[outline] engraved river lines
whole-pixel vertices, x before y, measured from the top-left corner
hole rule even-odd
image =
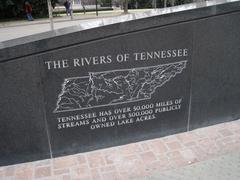
[[[89,108],[111,105],[126,103],[151,99],[151,95],[155,93],[156,89],[161,87],[167,82],[178,74],[182,73],[183,69],[186,69],[187,60],[183,61],[165,64],[158,65],[156,66],[116,70],[100,72],[89,72],[89,76],[81,77],[73,77],[65,79],[62,85],[62,90],[58,97],[56,108],[53,113],[61,112],[74,111]]]

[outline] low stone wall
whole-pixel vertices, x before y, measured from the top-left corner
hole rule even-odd
[[[240,23],[240,1],[228,3],[169,14],[155,16],[84,30],[80,27],[70,28],[37,35],[2,43],[0,47],[0,93],[1,97],[0,106],[1,125],[0,130],[0,164],[3,165],[54,157],[139,141],[164,136],[218,123],[239,119],[240,115],[239,103],[240,95],[240,60],[240,53],[239,49],[240,39],[239,33]]]

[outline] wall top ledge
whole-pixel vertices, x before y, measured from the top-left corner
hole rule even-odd
[[[207,1],[199,3],[193,3],[162,9],[154,9],[143,13],[139,13],[123,15],[117,17],[98,19],[90,23],[86,22],[79,25],[60,29],[43,33],[19,38],[12,40],[0,42],[0,63],[3,62],[8,61],[27,56],[45,52],[79,44],[104,38],[107,38],[118,35],[122,35],[133,32],[140,31],[163,26],[184,22],[207,18],[208,17],[224,14],[238,12],[240,11],[240,0],[214,0],[212,1]]]

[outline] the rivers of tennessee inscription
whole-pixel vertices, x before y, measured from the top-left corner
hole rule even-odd
[[[54,56],[57,60],[45,60],[44,64],[47,75],[45,86],[45,93],[47,109],[47,119],[51,133],[52,143],[52,149],[55,155],[66,154],[70,153],[95,149],[108,146],[120,144],[152,137],[157,137],[166,134],[169,130],[174,131],[184,131],[186,126],[189,98],[189,78],[191,63],[189,46],[178,48],[128,52],[117,51],[111,54],[111,52],[97,55],[79,54],[70,55],[61,59],[60,55]],[[85,49],[80,49],[83,54]],[[59,56],[59,60],[55,57]]]

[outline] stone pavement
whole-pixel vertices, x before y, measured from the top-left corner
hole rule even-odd
[[[141,179],[166,180],[170,179],[193,180],[197,179],[212,180],[228,180],[235,180],[239,179],[240,165],[240,120],[230,122],[202,128],[188,132],[173,135],[165,137],[109,148],[57,158],[38,161],[26,163],[3,167],[0,167],[0,179],[5,180],[26,180],[30,179],[49,180],[116,180]]]

